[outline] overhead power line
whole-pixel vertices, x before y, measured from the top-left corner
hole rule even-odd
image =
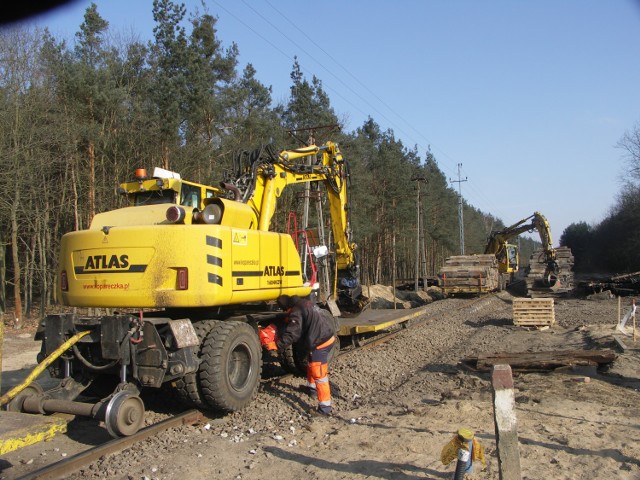
[[[436,145],[422,132],[417,129],[393,108],[389,105],[347,68],[345,67],[286,15],[268,0],[263,0],[275,13],[284,19],[289,30],[292,26],[296,30],[316,48],[332,61],[334,65],[344,72],[369,94],[419,137],[425,142],[416,141],[413,135],[400,127],[359,92],[346,83],[343,78],[337,75],[332,68],[327,67],[312,54],[303,47],[294,39],[284,33],[285,28],[280,28],[245,0],[241,2],[264,22],[276,31],[297,49],[306,55],[353,95],[370,108],[393,128],[416,144],[428,145],[425,150],[431,146],[441,154],[447,165],[445,170],[455,175],[455,167],[456,161],[441,148]],[[214,0],[216,5],[288,59],[293,60],[293,56],[283,50],[224,6]],[[497,205],[493,204],[492,197],[484,194],[476,185],[470,183],[470,190],[476,194],[477,202],[486,205],[487,211],[493,211],[502,216],[500,209]],[[369,115],[348,98],[325,81],[322,85],[361,114]],[[309,69],[301,66],[302,70],[309,74],[314,75]]]

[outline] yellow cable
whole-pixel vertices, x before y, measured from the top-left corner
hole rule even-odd
[[[35,380],[35,378],[56,360],[62,354],[86,335],[90,333],[90,331],[84,331],[73,336],[59,347],[47,357],[37,366],[34,369],[24,381],[0,397],[0,405],[4,405],[10,401],[27,387],[31,383]]]

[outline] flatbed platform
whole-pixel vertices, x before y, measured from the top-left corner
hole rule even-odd
[[[354,317],[340,317],[338,334],[340,336],[349,336],[359,334],[377,332],[408,321],[422,315],[426,311],[426,306],[422,306],[417,308],[409,309],[368,309]]]
[[[53,438],[57,433],[65,433],[67,430],[67,420],[61,417],[53,415],[51,416],[37,415],[7,411],[0,411],[0,456],[23,447]]]

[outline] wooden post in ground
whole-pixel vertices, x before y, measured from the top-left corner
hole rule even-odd
[[[635,303],[635,299],[633,299],[632,302],[632,306],[633,330],[633,341],[635,345],[636,339],[636,322]]]
[[[511,367],[507,365],[494,365],[492,373],[495,433],[499,467],[499,480],[517,480],[522,478],[521,473],[517,427],[517,421],[515,409],[515,400]]]

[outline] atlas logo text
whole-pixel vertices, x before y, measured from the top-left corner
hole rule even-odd
[[[284,267],[282,266],[278,266],[268,265],[270,266],[265,266],[264,275],[265,276],[283,276],[284,274]]]
[[[127,268],[129,265],[128,255],[113,255],[109,256],[105,255],[88,256],[84,269],[87,270],[91,270],[114,269]]]

